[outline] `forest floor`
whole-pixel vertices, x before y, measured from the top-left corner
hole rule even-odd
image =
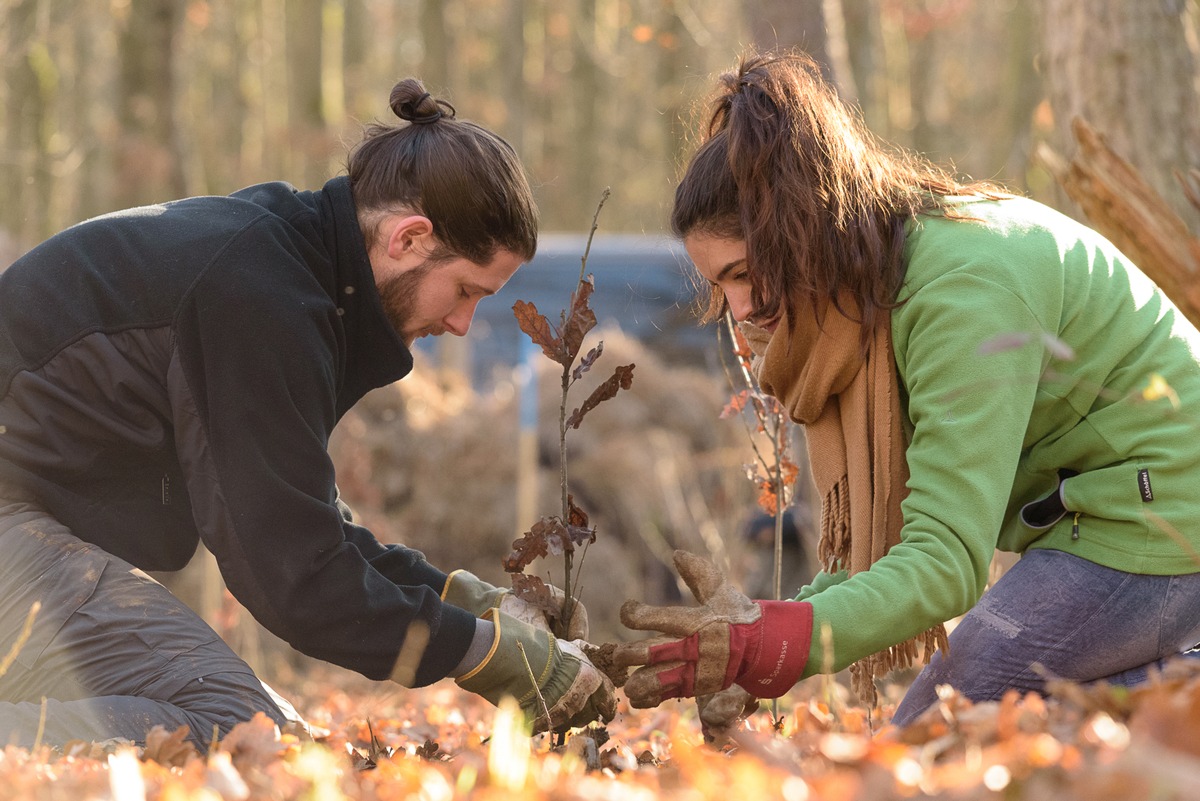
[[[314,670],[285,689],[315,729],[316,740],[281,733],[264,718],[238,726],[204,757],[178,732],[156,731],[143,749],[119,742],[70,744],[64,749],[7,747],[0,754],[0,801],[80,801],[210,801],[258,799],[317,801],[386,801],[390,799],[634,799],[784,799],[788,801],[838,801],[924,798],[1053,800],[1195,799],[1200,778],[1200,672],[1186,659],[1149,685],[1132,691],[1062,684],[1047,698],[1013,694],[998,702],[973,705],[949,692],[917,722],[903,729],[883,724],[902,688],[892,686],[882,707],[871,715],[847,700],[845,688],[829,679],[809,679],[782,700],[777,721],[766,706],[720,749],[703,743],[692,702],[669,702],[656,710],[632,710],[623,702],[616,718],[603,728],[584,730],[557,745],[550,736],[528,737],[512,708],[494,708],[446,681],[417,691],[369,682],[341,672]]]

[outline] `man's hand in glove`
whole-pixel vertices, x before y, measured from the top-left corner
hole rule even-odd
[[[456,570],[448,576],[441,595],[443,601],[480,617],[489,609],[496,608],[508,615],[545,631],[553,632],[552,622],[541,608],[522,599],[509,590],[496,587],[465,570]],[[589,633],[587,611],[581,602],[576,600],[572,606],[571,620],[567,628],[567,640],[587,640]],[[564,594],[560,588],[549,586],[553,599],[561,604]]]
[[[597,719],[607,722],[615,716],[616,706],[613,683],[583,654],[578,641],[570,642],[554,638],[552,634],[511,617],[495,608],[490,608],[480,617],[494,625],[495,635],[488,653],[481,663],[455,679],[460,687],[483,696],[495,705],[505,695],[515,697],[536,733],[550,729],[557,731],[584,726]]]
[[[737,683],[755,698],[781,697],[801,677],[808,658],[812,629],[812,606],[806,602],[780,601],[752,601],[732,586],[711,562],[686,551],[675,551],[674,565],[701,607],[654,607],[630,600],[621,607],[621,620],[630,629],[659,632],[671,639],[658,638],[616,645],[611,657],[617,667],[638,666],[623,687],[633,707],[650,708],[669,698],[710,695]]]

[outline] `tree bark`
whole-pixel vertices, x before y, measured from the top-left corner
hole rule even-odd
[[[765,0],[746,9],[750,29],[754,45],[761,51],[789,49],[799,49],[804,51],[820,65],[825,78],[831,81],[835,79],[828,41],[826,19],[823,0]]]
[[[372,41],[368,12],[363,0],[344,0],[343,32],[342,37],[343,87],[346,110],[352,118],[376,106],[375,97],[368,72],[369,57]],[[389,91],[390,87],[381,87],[382,91]]]
[[[1078,117],[1089,121],[1195,231],[1200,225],[1200,212],[1188,203],[1172,172],[1200,166],[1200,97],[1197,92],[1197,56],[1188,40],[1195,40],[1195,23],[1186,10],[1186,3],[1173,0],[1138,2],[1123,0],[1047,0],[1043,4],[1043,73],[1054,118],[1055,134],[1052,145],[1065,154],[1073,148],[1072,121]]]
[[[3,221],[20,241],[35,241],[51,233],[45,228],[48,217],[51,174],[47,147],[53,122],[50,115],[53,94],[57,87],[57,68],[44,36],[44,26],[39,25],[39,3],[25,0],[15,3],[7,13],[7,39],[4,59],[6,90],[5,112],[9,120],[4,141],[4,154],[10,163],[2,173],[7,176],[0,190],[4,191],[5,206],[11,209]]]
[[[575,54],[571,76],[574,140],[571,149],[571,180],[569,192],[571,214],[580,230],[586,226],[595,208],[596,199],[603,188],[599,180],[600,124],[599,111],[601,87],[600,68],[597,63],[596,18],[596,0],[577,0],[577,10],[572,20]]]
[[[183,8],[176,0],[132,0],[119,39],[120,66],[117,118],[121,133],[118,145],[116,203],[123,207],[176,198],[184,195],[185,183],[177,148],[173,110],[175,101],[175,44]]]
[[[291,180],[301,183],[307,187],[319,187],[326,179],[329,138],[326,136],[322,84],[323,52],[322,42],[323,28],[322,0],[286,0],[285,15],[288,115],[289,136],[294,148]]]
[[[840,0],[847,54],[847,75],[838,76],[843,97],[857,103],[868,126],[879,132],[885,131],[887,120],[885,79],[882,62],[883,42],[878,4],[878,0]]]
[[[510,0],[505,17],[506,41],[500,55],[501,83],[503,98],[508,110],[504,131],[507,139],[519,155],[525,154],[528,119],[528,109],[527,86],[524,75],[526,54],[526,26],[528,19],[525,0]]]
[[[420,23],[424,53],[422,65],[422,79],[431,93],[435,95],[446,92],[450,82],[449,45],[450,36],[445,11],[445,0],[423,0],[421,6]]]

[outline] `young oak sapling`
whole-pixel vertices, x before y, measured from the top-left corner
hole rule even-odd
[[[566,441],[568,430],[577,429],[587,413],[632,384],[634,364],[618,366],[611,377],[594,389],[584,402],[568,415],[568,394],[573,385],[593,367],[603,352],[602,340],[580,357],[585,337],[598,322],[588,300],[595,288],[592,276],[586,274],[587,263],[600,212],[610,193],[606,188],[597,207],[582,258],[580,276],[567,308],[560,312],[558,326],[553,325],[531,302],[519,300],[512,306],[519,326],[542,351],[547,358],[561,366],[561,398],[559,414],[559,441],[561,514],[542,517],[514,543],[512,551],[503,561],[504,570],[511,574],[514,594],[545,611],[552,620],[555,636],[565,637],[577,600],[578,570],[582,565],[582,554],[578,566],[573,565],[576,548],[585,548],[596,540],[595,528],[590,527],[587,513],[575,503],[573,495],[569,492]],[[564,573],[561,601],[541,577],[524,573],[524,569],[536,559],[551,555],[564,557]]]

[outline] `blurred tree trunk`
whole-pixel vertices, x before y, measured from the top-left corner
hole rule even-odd
[[[77,24],[71,26],[70,46],[74,61],[69,83],[64,92],[65,106],[76,111],[61,122],[72,151],[69,157],[75,165],[58,185],[56,191],[69,198],[57,220],[50,221],[56,229],[110,210],[108,194],[111,184],[112,164],[110,138],[97,132],[111,129],[111,100],[110,89],[102,73],[89,67],[97,62],[98,52],[97,31],[107,19],[107,12],[86,8],[75,10],[72,15]]]
[[[293,162],[288,172],[291,180],[302,183],[306,188],[319,188],[325,180],[328,139],[326,135],[322,85],[323,49],[322,45],[323,23],[322,0],[286,0],[285,15],[288,115],[288,135],[294,149]]]
[[[374,87],[370,86],[368,67],[371,40],[368,15],[364,0],[344,0],[342,44],[343,60],[343,80],[346,111],[352,116],[369,115],[376,105]],[[378,91],[390,91],[391,86],[380,87]]]
[[[882,58],[883,46],[879,0],[840,0],[846,46],[847,69],[845,75],[839,75],[839,83],[844,97],[857,103],[868,126],[882,134],[886,129],[887,119],[884,67]]]
[[[1033,110],[1042,97],[1035,74],[1033,45],[1038,31],[1030,0],[1012,0],[1004,5],[983,3],[960,5],[927,2],[908,8],[903,20],[908,40],[912,105],[911,147],[941,162],[953,162],[958,171],[974,177],[992,178],[1019,186],[1024,183],[1030,147],[1030,132]]]
[[[571,23],[575,45],[575,56],[570,76],[573,119],[570,152],[569,184],[570,214],[580,230],[585,230],[589,224],[603,186],[599,177],[601,133],[599,115],[601,84],[597,59],[598,45],[596,31],[596,0],[575,0],[576,12]]]
[[[999,97],[992,113],[999,115],[995,124],[1007,134],[991,145],[997,150],[994,164],[1003,166],[1003,174],[1009,180],[1019,177],[1018,188],[1026,187],[1031,158],[1033,128],[1031,122],[1042,95],[1036,73],[1037,42],[1041,24],[1033,0],[1014,0],[1006,15],[1010,23],[1005,28],[1007,57],[1002,68]],[[986,136],[986,131],[979,131],[980,137]]]
[[[449,47],[450,35],[445,6],[445,0],[422,0],[420,18],[420,23],[424,53],[420,78],[432,94],[437,95],[443,94],[448,90],[450,81]]]
[[[521,157],[525,155],[528,121],[528,101],[525,76],[526,46],[526,27],[528,20],[525,0],[509,0],[505,21],[504,45],[501,49],[500,62],[502,95],[507,105],[507,122],[504,127],[506,138]]]
[[[836,82],[827,33],[827,23],[824,0],[762,0],[762,2],[747,5],[745,9],[754,47],[761,51],[768,51],[797,48],[803,50],[819,64],[826,79]]]
[[[684,44],[688,39],[683,23],[673,0],[667,0],[663,4],[663,19],[660,26],[667,38],[658,59],[656,81],[664,99],[665,119],[661,125],[663,150],[668,164],[678,168],[682,166],[691,120],[687,119],[687,110],[683,101],[682,89],[687,68],[687,59]]]
[[[1053,148],[1069,156],[1075,149],[1071,128],[1074,117],[1083,118],[1103,136],[1115,152],[1125,157],[1193,230],[1200,229],[1200,213],[1188,203],[1172,172],[1200,165],[1200,100],[1197,93],[1196,23],[1180,0],[1159,0],[1133,3],[1123,0],[1047,0],[1043,4],[1043,72],[1054,121]]]
[[[243,1],[210,5],[208,14],[192,33],[192,41],[179,49],[187,58],[188,81],[181,94],[184,106],[180,111],[189,147],[181,151],[189,160],[184,169],[188,194],[225,194],[243,186],[242,176],[245,171],[245,128],[252,111],[247,100],[247,76],[251,74],[246,56],[247,49],[243,29]]]
[[[119,88],[117,102],[117,119],[120,130],[120,140],[117,147],[117,169],[116,205],[124,207],[181,197],[186,189],[177,146],[174,116],[175,90],[175,48],[183,7],[177,0],[131,0],[119,36]]]
[[[6,91],[5,113],[9,121],[4,139],[4,180],[0,187],[4,192],[6,212],[3,223],[19,241],[32,242],[50,235],[48,216],[51,172],[48,148],[53,125],[50,113],[58,82],[57,68],[46,40],[47,28],[44,4],[31,0],[19,0],[7,11],[4,68]]]

